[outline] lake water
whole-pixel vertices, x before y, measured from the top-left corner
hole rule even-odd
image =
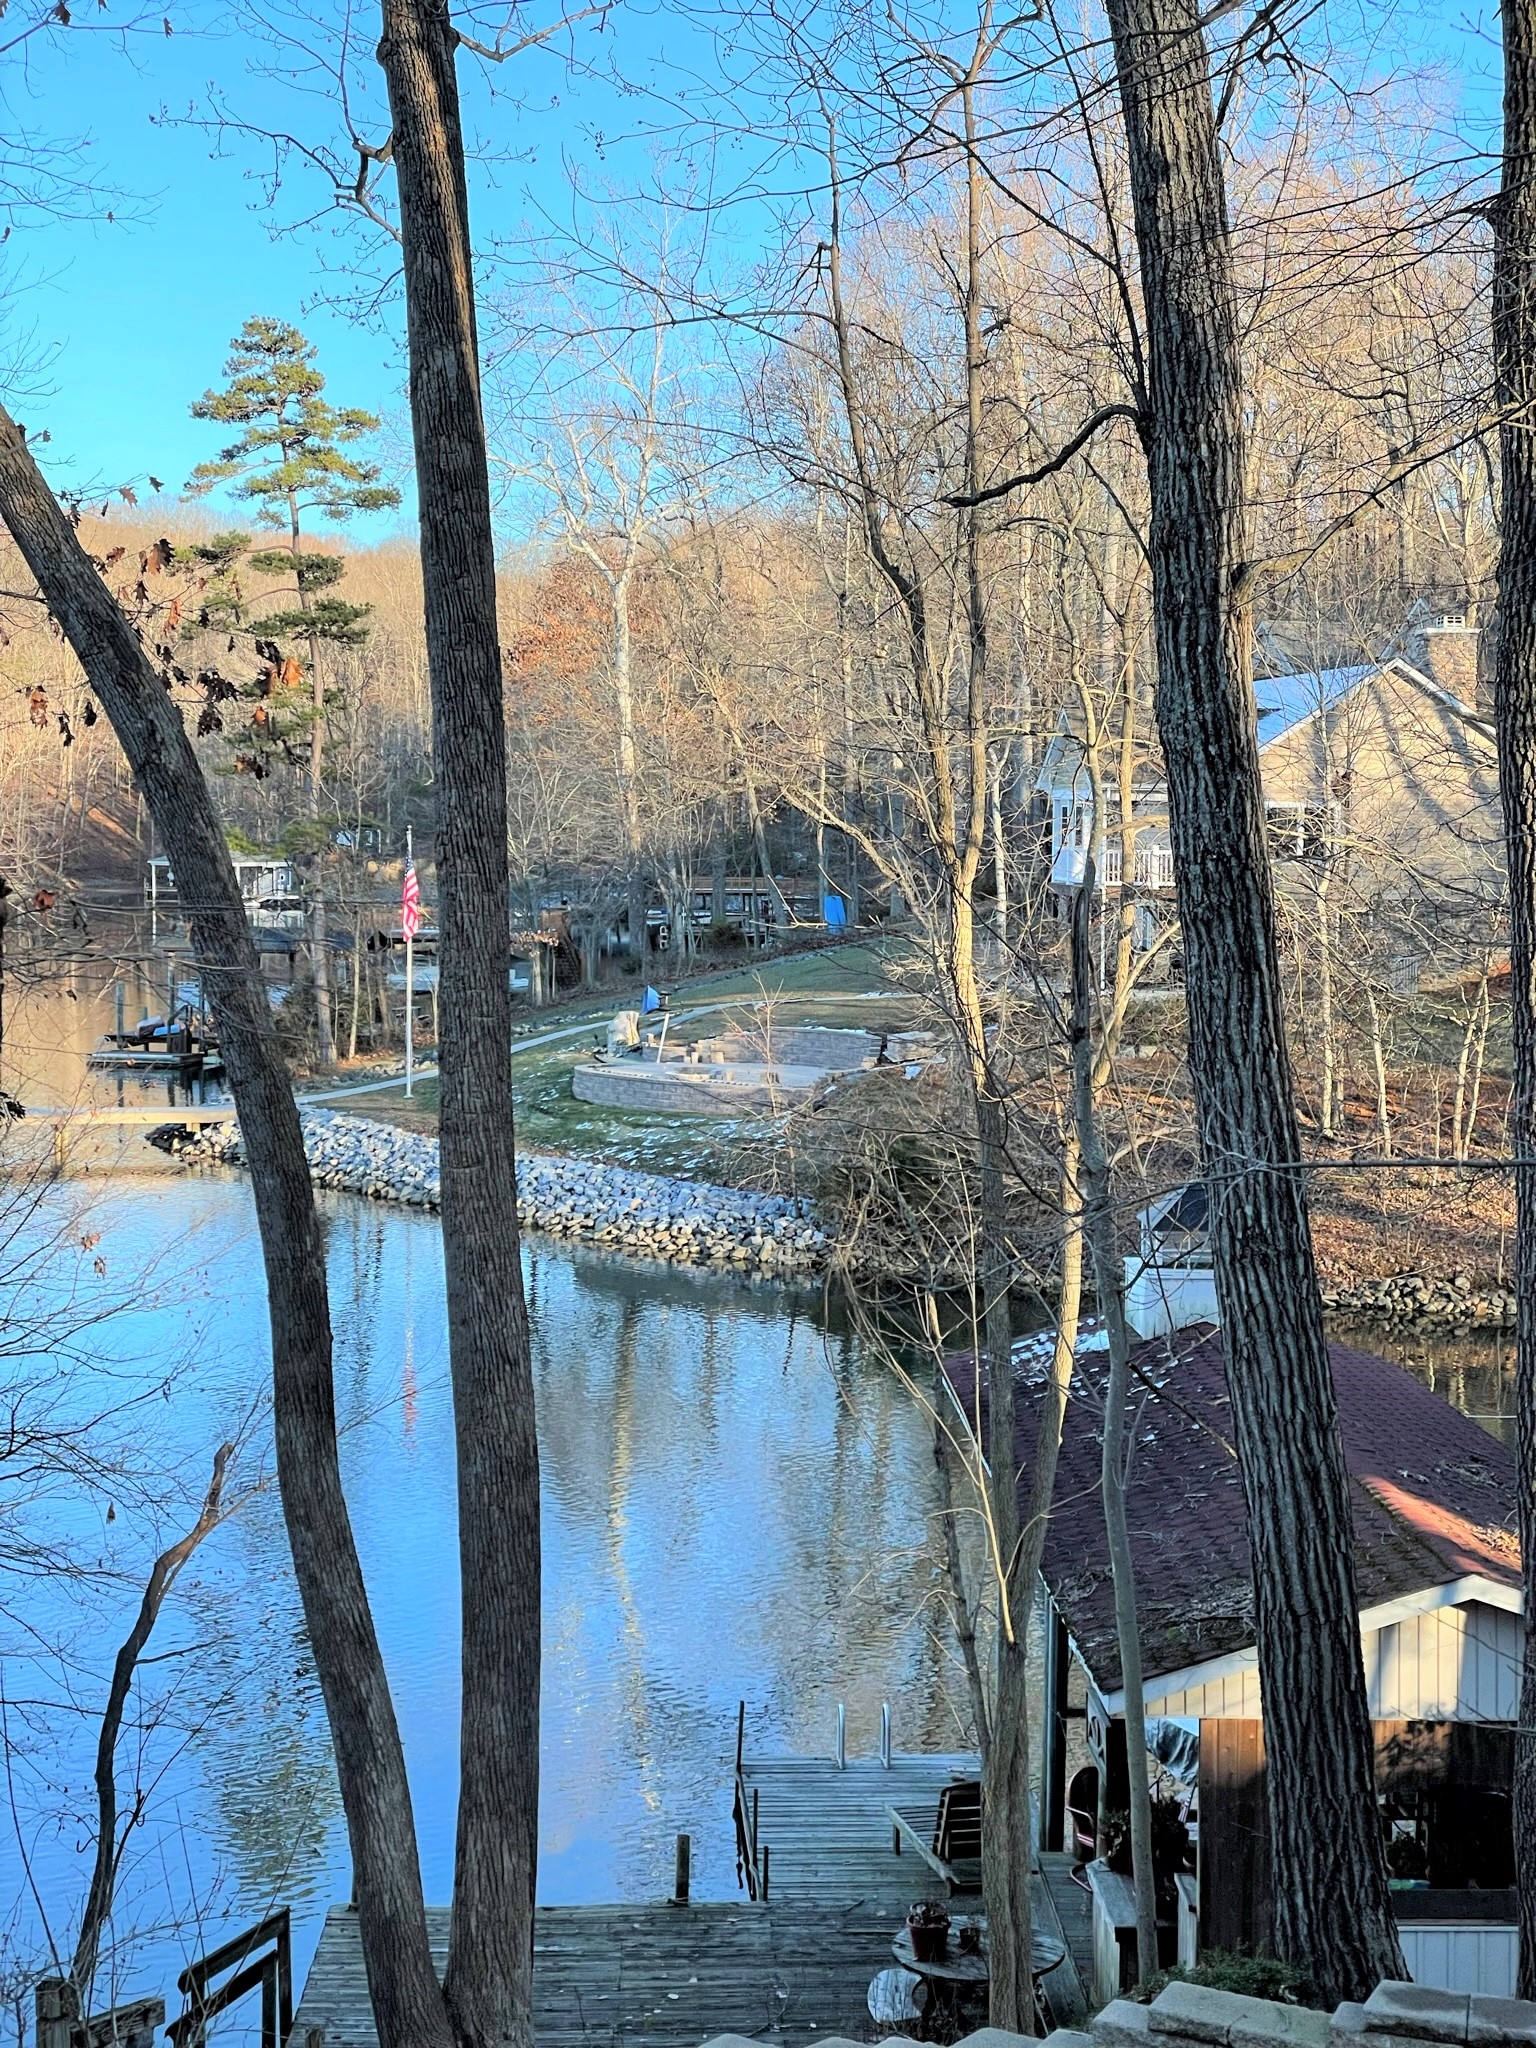
[[[670,1889],[675,1833],[692,1834],[697,1895],[735,1894],[729,1781],[739,1700],[754,1747],[829,1751],[838,1701],[847,1702],[851,1751],[875,1749],[882,1701],[891,1701],[898,1747],[952,1749],[966,1741],[964,1687],[938,1623],[928,1519],[934,1505],[928,1432],[891,1374],[865,1359],[816,1294],[623,1264],[535,1241],[525,1249],[543,1465],[545,1613],[540,1896],[548,1903],[662,1897]],[[109,1467],[16,1514],[0,1457],[1,1708],[10,1764],[0,1819],[0,1995],[71,1936],[88,1878],[91,1750],[112,1656],[132,1617],[149,1557],[191,1522],[218,1442],[243,1437],[230,1489],[242,1504],[188,1565],[156,1633],[119,1754],[124,1798],[144,1794],[123,1874],[107,1996],[170,1990],[184,1961],[280,1902],[292,1905],[301,1970],[327,1903],[346,1894],[350,1875],[328,1742],[270,1471],[264,1284],[248,1186],[239,1177],[166,1175],[75,1184],[45,1194],[33,1218],[0,1222],[0,1296],[31,1245],[47,1242],[42,1292],[66,1313],[54,1363],[78,1414],[110,1417],[92,1443]],[[346,1481],[407,1752],[428,1900],[449,1899],[456,1781],[458,1592],[440,1227],[433,1216],[324,1196]],[[117,1078],[87,1074],[84,1056],[113,1019],[112,967],[64,962],[8,1001],[3,1081],[29,1102],[118,1099]],[[1365,1327],[1349,1338],[1398,1357],[1495,1432],[1508,1434],[1509,1361],[1499,1340],[1394,1339]],[[127,996],[128,1017],[164,1006],[164,964],[147,961]],[[22,1526],[65,1547],[37,1570],[15,1569]],[[126,1100],[164,1100],[163,1085],[130,1081]],[[0,1329],[0,1383],[12,1347]]]
[[[735,1893],[730,1787],[738,1700],[755,1746],[829,1751],[838,1700],[848,1703],[850,1750],[875,1749],[882,1701],[892,1702],[898,1747],[958,1747],[962,1690],[932,1623],[930,1439],[902,1389],[826,1322],[818,1296],[626,1266],[535,1243],[526,1253],[543,1469],[545,1612],[540,1895],[548,1903],[665,1896],[678,1830],[693,1834],[695,1892],[709,1898]],[[121,1891],[119,1983],[136,1992],[164,1982],[219,1929],[285,1901],[295,1908],[301,1958],[328,1902],[348,1893],[348,1862],[321,1707],[289,1567],[275,1485],[247,1499],[186,1568],[151,1650],[175,1653],[147,1670],[120,1772],[147,1789]],[[346,1482],[408,1756],[428,1901],[450,1897],[458,1696],[454,1478],[438,1222],[428,1215],[336,1196],[325,1201]],[[220,1439],[247,1429],[234,1489],[269,1474],[264,1290],[248,1187],[236,1177],[102,1181],[70,1230],[101,1242],[57,1260],[50,1285],[73,1298],[128,1277],[137,1302],[85,1334],[94,1406],[121,1412],[102,1438],[194,1501]],[[55,1575],[21,1583],[1,1620],[15,1773],[5,1861],[14,1952],[38,1948],[40,1906],[65,1930],[84,1897],[92,1721],[153,1544],[129,1476],[88,1488],[89,1507],[56,1506],[51,1521],[87,1562],[123,1572],[116,1585]],[[134,1391],[166,1379],[166,1394],[125,1409]],[[192,1519],[185,1505],[165,1512],[164,1538]]]

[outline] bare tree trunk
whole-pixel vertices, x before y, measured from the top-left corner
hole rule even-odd
[[[1378,1124],[1384,1158],[1390,1160],[1392,1156],[1392,1135],[1384,1042],[1379,1008],[1374,990],[1367,983],[1366,996],[1369,1021]]]
[[[1318,979],[1320,1051],[1321,1055],[1320,1110],[1321,1135],[1328,1139],[1337,1136],[1341,1111],[1338,1088],[1336,1030],[1333,979],[1333,954],[1329,880],[1326,874],[1317,882],[1315,894],[1318,919]]]
[[[428,1946],[413,1814],[395,1717],[342,1489],[336,1442],[330,1324],[323,1250],[299,1119],[224,836],[179,711],[35,467],[19,428],[0,407],[0,513],[114,726],[180,884],[236,1102],[261,1233],[271,1319],[278,1474],[295,1573],[326,1706],[351,1845],[361,1939],[381,2048],[454,2048]]]
[[[1512,1080],[1510,1143],[1516,1162],[1516,1389],[1520,1531],[1525,1581],[1525,1635],[1514,1790],[1514,1820],[1519,1920],[1518,1996],[1536,1999],[1536,0],[1505,0],[1501,10],[1504,50],[1502,182],[1491,216],[1494,232],[1493,342],[1499,403],[1506,411],[1500,434],[1502,525],[1498,570],[1499,622],[1494,675],[1495,711],[1510,890]]]
[[[1126,131],[1146,319],[1148,372],[1142,429],[1149,467],[1157,696],[1185,954],[1190,1062],[1212,1219],[1212,1243],[1231,1400],[1246,1497],[1266,1735],[1276,1943],[1281,1957],[1311,1962],[1324,1999],[1362,1998],[1381,1979],[1405,1974],[1390,1899],[1375,1793],[1372,1735],[1362,1664],[1348,1488],[1311,1245],[1282,1003],[1257,751],[1248,628],[1239,581],[1247,555],[1241,374],[1228,221],[1209,60],[1198,0],[1107,0]]]
[[[627,877],[627,930],[626,951],[631,961],[642,967],[646,957],[648,935],[647,916],[647,890],[637,855]]]
[[[459,1803],[451,1941],[444,1996],[461,2042],[529,2048],[532,2040],[532,1938],[537,1856],[540,1605],[539,1471],[529,1339],[520,1263],[511,1069],[506,755],[502,671],[454,30],[445,0],[384,0],[380,56],[388,82],[398,180],[438,805],[436,859],[441,939],[440,1130],[443,1235],[457,1454],[463,1633]]]
[[[364,953],[362,938],[362,917],[360,908],[354,911],[353,944],[350,966],[352,985],[352,996],[347,1055],[349,1061],[355,1060],[357,1055],[360,1007],[363,999]]]
[[[323,855],[317,846],[314,851],[315,869],[311,913],[311,963],[316,1012],[317,1064],[322,1072],[334,1066],[334,1038],[325,903]],[[311,816],[318,822],[323,804],[324,713],[325,705],[318,633],[309,633],[312,722],[309,761],[309,788]],[[302,542],[297,494],[289,491],[290,551],[293,560],[298,605],[303,614],[311,614],[312,602],[302,574]]]
[[[948,1384],[944,1366],[944,1345],[936,1303],[930,1293],[924,1303],[934,1361],[934,1454],[945,1549],[945,1568],[950,1584],[956,1637],[966,1672],[979,1751],[985,1771],[990,1742],[991,1714],[978,1640],[981,1601],[968,1581],[953,1496]]]
[[[1480,1098],[1490,1018],[1490,1005],[1487,968],[1485,964],[1480,980],[1477,1025],[1469,1086],[1463,1145],[1463,1160],[1470,1155],[1480,1104]]]
[[[318,1068],[323,1072],[334,1067],[335,1057],[327,916],[323,873],[318,866],[313,887],[311,918],[311,944],[312,978],[316,1009],[316,1055]]]
[[[116,1765],[117,1747],[125,1709],[138,1663],[153,1631],[166,1598],[188,1559],[221,1519],[224,1476],[235,1445],[226,1442],[216,1453],[210,1483],[199,1516],[191,1529],[157,1557],[149,1575],[135,1620],[117,1655],[99,1730],[95,1772],[97,1799],[97,1836],[95,1861],[70,1973],[81,2013],[88,2011],[102,1934],[112,1910],[119,1867],[128,1832],[118,1841]]]
[[[621,807],[629,868],[627,953],[632,963],[643,966],[647,948],[646,901],[639,816],[638,769],[634,724],[632,638],[629,610],[630,566],[609,579],[613,610],[613,660],[618,729],[618,758]]]
[[[1085,1231],[1091,1253],[1098,1309],[1107,1329],[1109,1362],[1101,1461],[1101,1487],[1111,1571],[1123,1694],[1133,1880],[1137,1919],[1137,1980],[1146,1980],[1159,1966],[1143,1680],[1133,1556],[1127,1518],[1126,1493],[1132,1446],[1127,1439],[1127,1409],[1130,1401],[1129,1334],[1125,1311],[1124,1272],[1116,1250],[1109,1166],[1097,1122],[1094,1051],[1088,1024],[1092,977],[1090,922],[1095,870],[1091,853],[1072,913],[1071,952],[1073,994],[1073,1110],[1082,1164]]]
[[[991,798],[991,817],[996,903],[994,926],[1000,971],[1006,973],[1006,957],[1009,935],[1009,899],[1007,857],[1007,843],[1004,818],[1003,782],[1007,756],[1006,748],[998,754],[993,767]]]

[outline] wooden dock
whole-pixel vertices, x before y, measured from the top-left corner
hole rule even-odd
[[[696,2048],[723,2032],[804,2048],[828,2034],[872,2035],[866,1995],[872,1977],[892,1965],[891,1945],[900,1921],[887,1909],[770,1901],[766,1903],[563,1907],[538,1908],[535,1927],[535,2029],[540,2048],[613,2048],[632,2041],[653,2048]],[[336,1906],[329,1912],[289,2039],[292,2048],[302,2048],[309,2028],[323,2028],[325,2048],[377,2048],[354,1910]],[[448,1909],[429,1909],[429,1931],[439,1971],[447,1963]]]
[[[975,1754],[937,1754],[893,1755],[888,1766],[876,1758],[850,1758],[842,1768],[833,1759],[801,1756],[743,1757],[742,1775],[748,1799],[758,1799],[758,1843],[769,1852],[769,1898],[808,1903],[872,1899],[904,1908],[918,1898],[948,1896],[942,1879],[912,1852],[894,1854],[888,1808],[935,1815],[941,1790],[954,1780],[978,1778],[981,1764]]]
[[[896,1855],[888,1812],[892,1806],[933,1828],[942,1788],[953,1781],[980,1776],[979,1757],[962,1754],[892,1754],[888,1765],[877,1758],[850,1758],[841,1766],[832,1758],[742,1756],[742,1780],[749,1803],[756,1796],[758,1846],[768,1852],[768,1903],[837,1909],[850,1900],[898,1925],[915,1899],[949,1896],[944,1880],[909,1847]],[[1068,1957],[1043,1983],[1058,2025],[1072,2025],[1086,2010],[1085,1986],[1092,1980],[1091,1898],[1069,1880],[1070,1857],[1040,1858],[1032,1891],[1032,1910],[1037,1926],[1062,1940]],[[955,1911],[980,1910],[978,1896],[959,1894],[954,1901]]]
[[[739,1772],[769,1876],[765,1897],[720,1903],[539,1907],[534,1921],[535,2027],[539,2048],[696,2048],[723,2032],[804,2048],[833,2033],[869,2041],[889,2031],[871,2022],[866,1999],[872,1978],[893,1966],[892,1944],[914,1899],[947,1895],[944,1880],[910,1849],[894,1853],[889,1807],[917,1816],[935,1812],[944,1785],[979,1774],[977,1757],[962,1753],[851,1759],[740,1756]],[[325,2048],[377,2048],[354,1909],[337,1905],[328,1914],[289,2038],[289,2048],[303,2048],[310,2030],[322,2030]],[[1082,1989],[1091,1954],[1090,1899],[1067,1878],[1068,1857],[1045,1858],[1032,1895],[1037,1925],[1062,1939],[1068,1956],[1043,1982],[1056,2025],[1076,2025],[1086,2010]],[[446,1965],[450,1913],[436,1907],[428,1912],[429,1936],[439,1970]],[[953,1901],[956,1912],[978,1911],[980,1898],[962,1894]]]
[[[130,1106],[82,1104],[69,1107],[25,1106],[23,1121],[75,1127],[117,1127],[204,1126],[237,1120],[238,1113],[233,1104]]]

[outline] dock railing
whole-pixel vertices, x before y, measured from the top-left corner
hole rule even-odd
[[[738,1706],[733,1805],[738,1881],[753,1902],[768,1899],[770,1879],[770,1845],[761,1840],[759,1830],[759,1797],[757,1787],[748,1787],[744,1763],[745,1701]],[[839,1772],[847,1769],[847,1715],[845,1702],[837,1702],[833,1759]],[[879,1762],[886,1771],[892,1767],[891,1709],[888,1702],[882,1704],[879,1755]]]
[[[758,1834],[758,1796],[755,1789],[748,1795],[744,1772],[745,1701],[739,1704],[735,1762],[733,1813],[736,1837],[738,1883],[744,1885],[750,1900],[766,1899],[769,1876],[769,1861],[766,1849],[759,1853]]]
[[[282,2048],[293,2028],[293,1997],[289,1909],[283,1908],[187,1967],[178,1977],[178,1988],[187,2000],[183,2013],[166,2029],[171,2048],[203,2048],[209,2021],[258,1988],[261,1994],[260,2048]]]

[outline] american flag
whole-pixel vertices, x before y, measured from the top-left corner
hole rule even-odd
[[[402,889],[401,910],[401,926],[404,939],[413,940],[421,926],[421,900],[414,859],[407,859]]]

